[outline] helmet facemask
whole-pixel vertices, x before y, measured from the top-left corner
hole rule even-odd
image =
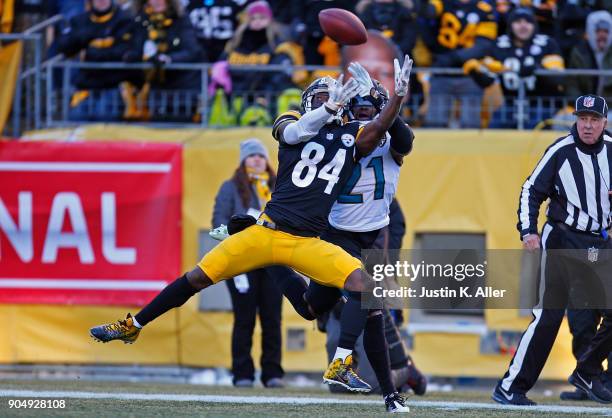
[[[370,94],[365,96],[356,96],[348,103],[347,108],[348,115],[351,120],[368,121],[374,119],[384,107],[388,101],[388,93],[387,91],[378,80],[373,80],[374,84],[374,88],[372,88]]]
[[[301,104],[303,112],[306,113],[316,109],[325,103],[329,97],[329,86],[331,82],[329,77],[324,77],[317,79],[310,84],[303,93],[302,96]],[[340,108],[337,112],[328,119],[327,123],[331,123],[335,121],[341,122],[344,109]]]

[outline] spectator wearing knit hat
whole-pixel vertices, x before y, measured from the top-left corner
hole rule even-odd
[[[270,267],[262,269],[258,269],[226,281],[230,293],[234,314],[234,323],[232,335],[232,362],[233,384],[238,387],[251,387],[254,383],[255,368],[251,354],[252,340],[256,319],[258,312],[262,333],[261,380],[265,387],[282,387],[283,370],[281,364],[281,317],[282,295],[276,285],[273,276],[279,272],[283,275],[285,267]],[[239,165],[230,179],[223,183],[216,197],[213,213],[212,225],[216,227],[222,224],[227,225],[231,217],[238,214],[251,214],[257,217],[269,199],[275,184],[276,176],[269,163],[268,151],[259,139],[251,138],[240,143]]]

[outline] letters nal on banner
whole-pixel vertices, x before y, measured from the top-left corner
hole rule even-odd
[[[174,144],[115,142],[10,142],[0,142],[0,303],[127,305],[144,305],[170,281],[177,277],[180,269],[181,243],[181,205],[182,175],[181,146]]]

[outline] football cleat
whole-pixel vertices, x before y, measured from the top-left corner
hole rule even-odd
[[[390,413],[406,413],[410,411],[409,407],[405,403],[405,399],[396,392],[392,393],[384,398],[385,401],[386,411]]]
[[[508,392],[502,389],[500,385],[497,385],[492,395],[492,399],[497,402],[504,405],[514,405],[529,406],[533,406],[537,405],[535,402],[528,398],[525,394],[514,392]]]
[[[601,403],[612,403],[612,394],[604,385],[599,377],[600,376],[586,376],[575,370],[570,376],[568,380],[571,384],[585,392],[591,400]]]
[[[133,344],[139,336],[141,329],[134,325],[132,315],[128,312],[126,319],[115,322],[94,327],[90,329],[90,334],[94,340],[104,343],[115,340],[120,340],[127,344]]]
[[[219,227],[215,228],[209,232],[209,235],[214,239],[220,241],[222,241],[229,237],[228,229],[226,225],[222,224]]]
[[[371,391],[371,386],[360,378],[355,372],[352,367],[352,355],[348,355],[343,363],[339,358],[333,360],[328,367],[323,377],[323,382],[330,385],[339,385],[352,392],[359,392],[366,393]]]

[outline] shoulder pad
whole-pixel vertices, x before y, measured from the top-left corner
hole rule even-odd
[[[291,110],[283,113],[278,116],[274,122],[272,129],[272,136],[277,140],[279,140],[278,133],[279,127],[285,123],[294,122],[300,119],[301,115],[299,112]]]

